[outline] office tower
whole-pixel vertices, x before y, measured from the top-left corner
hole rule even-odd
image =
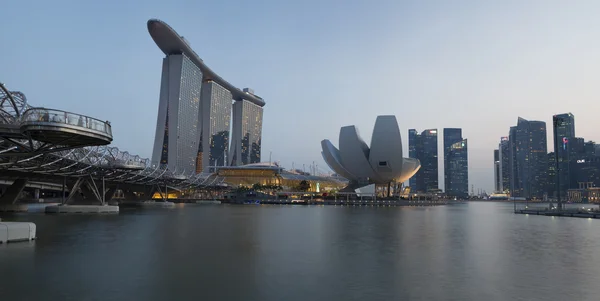
[[[497,150],[494,150],[494,156],[493,154],[494,159],[493,164],[494,162],[494,192],[498,193],[502,191],[502,183],[501,185],[502,180],[500,162],[500,153],[499,149],[495,149]]]
[[[569,180],[569,189],[577,189],[593,187],[600,187],[600,158],[596,154],[596,147],[595,143],[591,141],[585,142],[583,138],[576,138],[572,139],[570,145]]]
[[[422,172],[423,184],[424,191],[428,192],[432,191],[436,191],[439,189],[438,180],[438,148],[437,129],[427,129],[421,133],[422,155],[422,160],[420,157],[419,159],[421,163],[421,168],[418,173],[418,174]]]
[[[201,112],[202,134],[200,140],[200,147],[198,151],[198,156],[203,158],[197,166],[197,171],[209,172],[211,166],[224,166],[226,161],[226,155],[229,149],[229,141],[230,123],[232,107],[232,93],[211,79],[202,84],[202,95],[201,99],[202,103]]]
[[[519,176],[517,172],[518,168],[517,151],[517,138],[516,140],[517,132],[517,126],[512,126],[514,127],[510,127],[509,134],[509,154],[510,158],[509,163],[510,166],[509,171],[509,192],[511,196],[516,197],[522,195],[522,190],[521,183]]]
[[[449,196],[465,199],[469,197],[468,188],[468,149],[467,138],[451,145],[448,149],[447,152],[446,160],[448,164],[447,173],[447,188],[445,192]]]
[[[576,160],[572,160],[570,164],[571,175],[573,179],[571,185],[571,189],[577,189],[593,187],[600,187],[600,157],[596,156],[592,156],[590,157],[586,157],[580,158]]]
[[[499,145],[500,174],[501,178],[500,185],[500,191],[504,193],[509,193],[510,187],[510,161],[511,163],[510,154],[510,146],[509,137],[501,137],[501,141]]]
[[[444,164],[444,190],[447,192],[449,188],[449,181],[448,177],[449,175],[448,171],[449,171],[448,167],[449,165],[447,160],[450,149],[451,146],[458,142],[462,141],[462,129],[458,128],[444,128],[443,132]]]
[[[199,116],[202,79],[202,71],[184,54],[172,54],[166,56],[163,60],[162,74],[156,132],[152,158],[152,163],[167,167],[171,171],[184,173],[195,171],[195,165],[197,150],[199,143],[200,130],[197,123]]]
[[[414,129],[409,129],[408,135],[409,145],[409,158],[413,158],[418,159],[418,144],[420,140],[419,133]],[[412,191],[417,191],[417,175],[415,175],[409,179],[409,185]]]
[[[262,126],[262,113],[265,102],[250,89],[240,90],[225,80],[208,67],[191,48],[188,42],[163,21],[152,19],[147,24],[149,33],[157,45],[166,56],[163,61],[162,79],[160,93],[159,110],[152,163],[163,166],[174,172],[181,174],[191,174],[209,170],[209,166],[222,166],[232,159],[226,157],[229,152],[231,116],[232,107],[231,102],[235,100],[232,131],[235,139],[230,143],[241,150],[244,146],[246,154],[237,164],[259,162]]]
[[[546,192],[546,187],[548,168],[547,141],[546,136],[546,126],[545,122],[539,121],[529,121],[519,117],[516,129],[516,173],[518,178],[518,182],[516,186],[521,190],[515,190],[517,196],[528,198],[542,198]]]
[[[409,132],[409,157],[419,159],[421,166],[420,170],[408,181],[412,185],[411,187],[414,191],[425,192],[435,191],[439,189],[438,180],[438,150],[437,129],[429,129],[424,131],[419,135],[416,130],[412,129]]]
[[[262,124],[263,111],[262,107],[248,101],[236,101],[233,106],[233,117],[232,140],[230,160],[232,166],[242,165],[260,162],[261,154],[261,146]]]
[[[549,198],[556,198],[556,163],[555,153],[554,152],[550,152],[549,154],[548,152],[548,167],[547,186],[546,184],[547,189],[547,193]]]
[[[600,156],[600,144],[595,144],[594,147],[594,152],[595,156]]]
[[[570,163],[571,159],[570,157],[573,151],[571,145],[572,141],[575,137],[575,127],[574,114],[569,113],[554,115],[553,118],[553,135],[556,159],[558,168],[557,173],[557,180],[559,183],[559,190],[561,197],[566,197],[568,189],[570,185]]]
[[[589,141],[584,143],[584,153],[586,157],[591,157],[596,155],[596,143],[592,141]]]

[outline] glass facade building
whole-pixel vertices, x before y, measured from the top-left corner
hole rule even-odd
[[[545,122],[539,121],[529,121],[519,117],[515,133],[516,155],[516,164],[514,168],[517,178],[515,181],[515,189],[513,191],[513,196],[529,198],[543,198],[546,192],[547,185],[548,161],[547,149],[546,126]]]
[[[409,157],[419,159],[421,166],[419,170],[409,181],[412,191],[425,192],[435,191],[439,189],[438,178],[439,171],[438,168],[438,148],[437,129],[429,129],[424,131],[419,135],[416,130],[412,129],[409,132]]]
[[[570,162],[572,176],[571,189],[576,189],[584,187],[600,187],[600,157],[596,156],[583,156]]]
[[[554,141],[556,159],[555,165],[558,164],[557,179],[559,182],[559,190],[561,197],[566,197],[570,184],[571,175],[570,174],[570,166],[571,156],[574,151],[573,145],[575,137],[575,127],[574,114],[569,113],[554,115],[553,118],[553,129],[554,133],[553,137]]]
[[[443,131],[444,163],[444,190],[447,192],[449,189],[449,164],[448,159],[450,150],[453,145],[458,142],[462,141],[462,128],[444,128]]]
[[[209,80],[202,83],[201,112],[201,117],[199,121],[202,125],[202,129],[198,152],[198,156],[202,158],[197,166],[197,170],[208,172],[210,166],[225,166],[227,154],[229,150],[230,124],[232,108],[232,93],[214,81]]]
[[[448,196],[465,199],[469,197],[468,190],[468,149],[467,138],[451,145],[448,149],[446,161],[448,162],[447,171],[447,180],[446,186],[447,188],[445,192]]]
[[[493,157],[494,157],[494,192],[500,192],[502,191],[502,187],[501,182],[502,181],[500,165],[500,160],[499,149],[495,149]]]
[[[414,129],[409,129],[408,135],[409,143],[409,158],[413,158],[417,159],[418,157],[417,145],[419,140],[419,133]],[[417,176],[415,175],[409,179],[409,185],[413,191],[417,191]]]
[[[509,162],[510,166],[509,171],[510,181],[509,192],[512,197],[519,196],[523,193],[522,192],[521,181],[517,172],[518,168],[517,151],[517,126],[512,126],[514,127],[510,127],[509,134],[509,144],[510,158]]]
[[[500,175],[501,179],[500,184],[500,192],[508,193],[510,189],[510,146],[509,137],[502,137],[499,146]]]
[[[152,158],[152,164],[164,166],[175,172],[187,173],[195,171],[196,157],[200,134],[197,121],[199,117],[202,80],[202,71],[185,54],[171,54],[163,59],[163,63],[158,115],[156,132]]]
[[[549,198],[555,198],[557,197],[556,192],[556,159],[555,154],[554,152],[550,152],[549,154],[548,152],[548,163],[547,188],[547,194]]]
[[[235,166],[261,162],[261,142],[262,130],[263,108],[246,100],[236,101],[233,105],[233,117],[232,138],[230,159],[230,165]]]

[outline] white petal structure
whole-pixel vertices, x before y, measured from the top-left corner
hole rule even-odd
[[[391,115],[377,116],[370,147],[361,139],[355,126],[346,126],[341,128],[339,138],[339,151],[328,139],[321,142],[323,158],[330,168],[340,175],[350,180],[352,186],[359,183],[386,184],[392,182],[404,182],[414,175],[420,168],[420,163],[418,159],[402,158],[402,145],[399,127],[395,116]]]
[[[355,178],[356,177],[346,170],[341,163],[341,158],[339,154],[339,150],[328,140],[324,140],[321,142],[322,150],[322,154],[324,159],[328,165],[338,173],[338,174],[347,179]]]

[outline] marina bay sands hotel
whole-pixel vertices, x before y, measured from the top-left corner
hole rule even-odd
[[[220,166],[229,165],[234,166],[260,162],[262,125],[264,100],[248,88],[241,90],[226,81],[205,65],[201,58],[193,51],[187,41],[163,21],[152,19],[147,24],[150,35],[166,56],[163,60],[157,124],[152,159],[152,164],[167,166],[172,172],[188,174],[209,171],[210,166]]]

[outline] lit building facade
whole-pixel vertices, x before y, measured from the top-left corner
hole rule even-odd
[[[555,154],[558,166],[557,175],[557,179],[559,183],[558,191],[562,197],[566,197],[571,182],[570,167],[571,156],[576,149],[571,145],[575,143],[575,125],[574,114],[569,113],[554,115],[553,118],[553,136],[555,149]]]
[[[444,158],[444,190],[447,192],[449,189],[449,164],[448,159],[451,148],[455,143],[462,141],[462,128],[443,128],[443,136]]]
[[[230,125],[232,106],[232,93],[214,81],[210,80],[203,83],[202,88],[202,98],[201,117],[199,121],[202,125],[202,132],[200,140],[200,147],[197,154],[202,157],[201,164],[197,166],[197,170],[208,172],[210,166],[225,166],[226,158],[229,148]]]
[[[495,150],[494,151],[494,192],[498,193],[502,191],[502,183],[501,185],[502,179],[501,174],[499,150],[497,149]]]
[[[418,145],[419,138],[419,134],[416,129],[409,129],[408,133],[409,147],[408,146],[409,152],[409,158],[417,158],[418,154],[417,143]],[[416,175],[409,179],[409,185],[412,189],[416,191],[417,189],[417,179]]]
[[[162,75],[156,132],[152,158],[152,163],[167,166],[170,170],[180,172],[191,172],[195,170],[195,162],[200,133],[197,122],[199,117],[201,91],[202,71],[184,54],[167,55],[163,60]]]
[[[501,179],[500,184],[500,191],[504,193],[509,193],[510,187],[510,146],[509,137],[502,137],[499,146],[500,175]]]
[[[451,145],[448,150],[446,160],[448,164],[447,169],[447,182],[446,186],[447,188],[445,192],[449,196],[465,199],[469,197],[468,190],[468,149],[467,138]]]
[[[548,163],[547,188],[547,194],[549,198],[553,198],[553,199],[557,197],[556,192],[556,163],[555,152],[552,152],[548,153]]]
[[[517,159],[517,126],[511,126],[509,132],[509,165],[509,194],[513,197],[522,195],[522,189],[521,182],[519,177],[519,173],[517,172],[519,163]]]
[[[235,102],[233,106],[233,120],[231,153],[230,158],[230,166],[236,166],[257,163],[261,161],[261,147],[263,108],[259,106],[244,100]]]
[[[515,135],[516,149],[516,165],[515,169],[518,180],[515,180],[517,189],[513,190],[513,196],[529,198],[543,198],[546,193],[547,183],[548,164],[546,126],[545,122],[539,121],[529,121],[519,117]]]
[[[424,131],[420,134],[414,129],[409,129],[409,157],[418,159],[421,163],[421,167],[419,170],[409,181],[412,190],[418,192],[427,192],[439,190],[438,177],[439,170],[438,167],[438,148],[437,129],[429,129]]]

